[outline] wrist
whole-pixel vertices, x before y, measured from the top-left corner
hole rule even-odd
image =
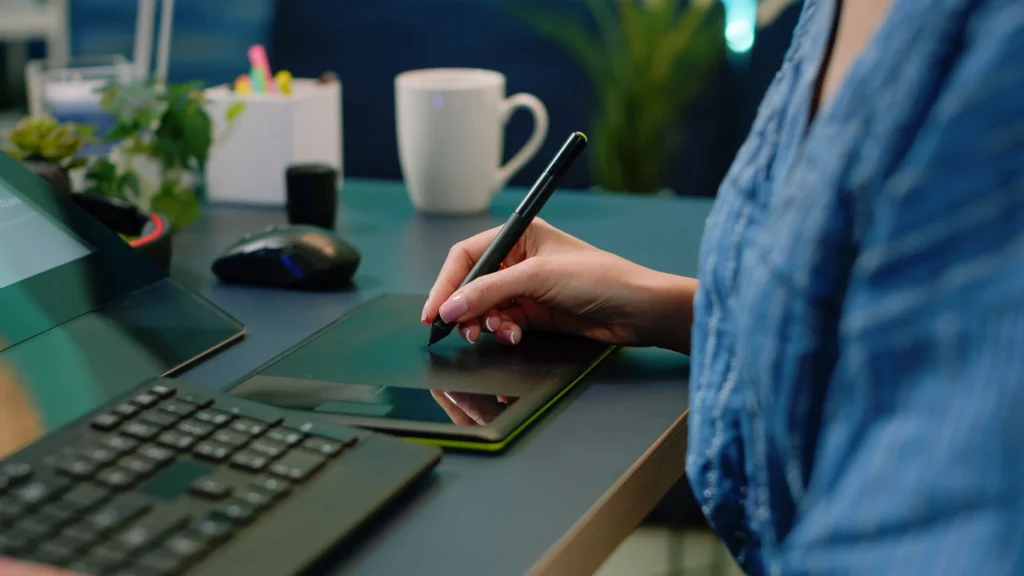
[[[651,327],[650,342],[652,346],[663,348],[686,354],[690,353],[691,333],[693,314],[693,299],[699,285],[698,279],[659,272],[654,272],[650,280]]]

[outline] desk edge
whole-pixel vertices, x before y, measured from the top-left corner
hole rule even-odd
[[[650,512],[684,474],[687,443],[687,428],[689,409],[687,409],[630,468],[626,473],[597,500],[587,511],[533,566],[527,574],[531,576],[563,576],[573,574],[593,574]]]

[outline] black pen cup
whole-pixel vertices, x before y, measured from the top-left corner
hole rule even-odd
[[[291,165],[286,170],[287,212],[288,222],[294,225],[301,224],[311,225],[327,229],[334,229],[337,206],[337,185],[338,171],[330,165],[313,163]]]

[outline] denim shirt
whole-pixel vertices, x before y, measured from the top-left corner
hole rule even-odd
[[[1024,2],[1017,0],[894,0],[889,14],[851,68],[832,100],[809,122],[816,82],[830,43],[838,8],[836,0],[806,0],[791,48],[724,183],[708,220],[700,252],[700,286],[694,305],[687,475],[709,522],[748,574],[978,574],[1024,574]]]

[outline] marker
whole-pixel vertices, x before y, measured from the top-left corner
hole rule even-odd
[[[260,70],[264,79],[266,91],[271,92],[276,91],[273,80],[273,76],[264,47],[260,44],[255,44],[249,48],[248,53],[249,60],[252,68]]]
[[[274,79],[281,93],[287,95],[292,94],[292,76],[290,72],[286,70],[280,70],[275,74]]]
[[[234,91],[239,94],[247,95],[252,93],[253,90],[251,81],[248,75],[243,74],[238,76],[235,80],[234,85]]]
[[[587,137],[582,132],[573,132],[551,162],[540,176],[518,208],[511,215],[461,284],[460,289],[478,278],[496,272],[556,188],[585,149],[587,144]],[[450,334],[456,325],[446,323],[439,315],[431,325],[428,347]]]
[[[266,85],[265,78],[261,69],[257,67],[252,67],[249,75],[251,80],[252,88],[255,93],[261,94],[266,92]]]

